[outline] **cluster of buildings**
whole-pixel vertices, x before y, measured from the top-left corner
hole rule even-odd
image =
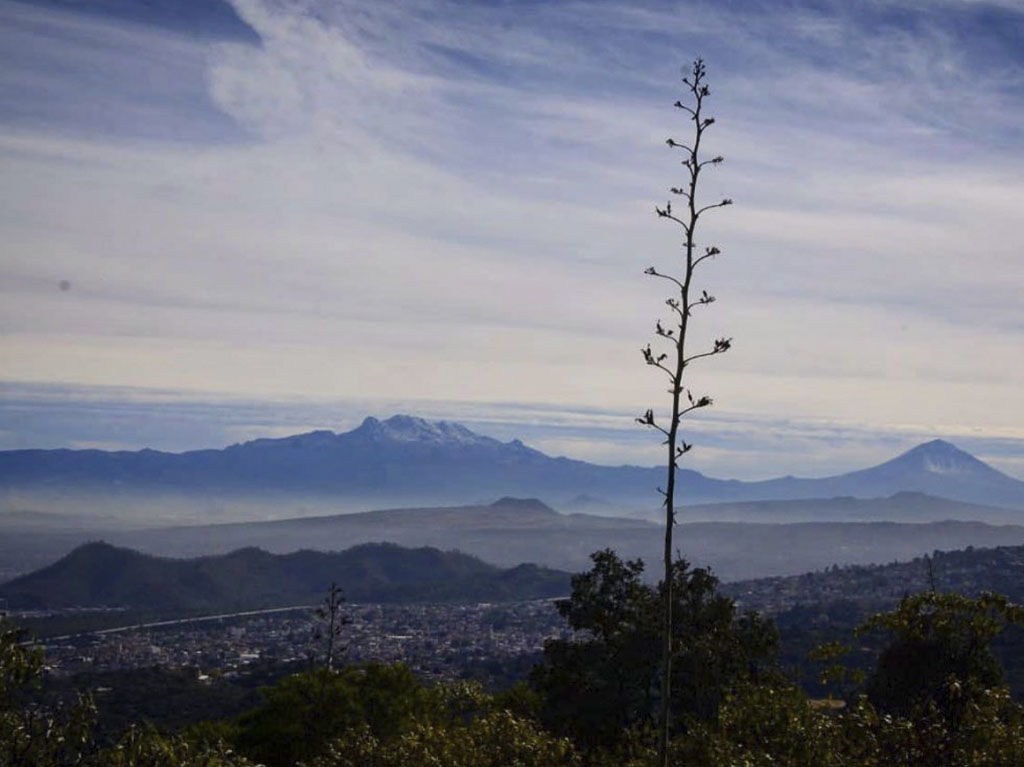
[[[46,661],[52,673],[62,675],[86,671],[107,671],[156,666],[198,668],[202,676],[231,676],[245,673],[251,664],[317,662],[325,654],[327,627],[312,608],[296,608],[287,610],[257,611],[203,619],[181,620],[81,634],[45,640]],[[415,605],[347,604],[342,611],[343,623],[337,642],[346,661],[403,662],[427,678],[454,678],[473,663],[515,657],[541,650],[547,638],[570,636],[570,630],[550,599],[518,603],[457,605],[453,604]]]
[[[968,548],[947,552],[935,551],[930,555],[892,564],[832,566],[820,571],[791,576],[772,577],[722,584],[721,591],[736,600],[739,607],[777,615],[800,605],[851,602],[879,610],[897,602],[904,596],[932,589],[972,595],[987,590],[1002,594],[1019,603],[1024,600],[1024,546],[1008,546],[982,549]]]

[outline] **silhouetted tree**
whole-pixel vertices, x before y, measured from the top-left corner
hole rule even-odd
[[[239,717],[238,749],[246,756],[270,767],[283,767],[311,759],[323,752],[326,743],[352,729],[366,726],[376,737],[396,737],[416,715],[424,715],[431,705],[427,688],[407,666],[369,663],[360,666],[351,665],[332,673],[323,668],[287,677],[273,686],[262,689],[263,703]]]
[[[347,648],[339,644],[339,638],[344,626],[350,622],[349,618],[342,613],[342,606],[345,601],[344,591],[333,581],[329,587],[327,595],[315,612],[319,622],[314,633],[314,638],[324,642],[323,669],[329,672],[333,670],[336,654],[340,652],[344,652]]]
[[[932,702],[954,727],[962,717],[964,706],[969,705],[972,691],[996,688],[1005,683],[1005,671],[991,649],[991,643],[1010,625],[1024,626],[1024,609],[1001,595],[985,592],[975,598],[930,590],[903,599],[893,611],[873,616],[858,628],[859,634],[880,630],[888,632],[891,640],[880,654],[876,668],[867,681],[867,694],[872,703],[885,712],[908,715],[916,705]]]
[[[688,413],[712,405],[712,399],[705,395],[695,395],[684,384],[688,367],[698,360],[723,353],[730,348],[731,338],[718,338],[709,349],[691,353],[686,344],[691,315],[696,308],[709,305],[716,299],[704,289],[698,294],[694,282],[695,270],[699,264],[718,255],[720,250],[713,246],[697,247],[696,230],[703,213],[732,204],[729,198],[703,205],[698,199],[698,184],[703,168],[721,163],[724,159],[719,155],[702,160],[701,145],[705,133],[715,120],[704,115],[704,102],[710,95],[704,62],[698,58],[682,81],[688,91],[687,104],[677,100],[674,106],[683,112],[692,126],[690,138],[685,143],[668,138],[668,148],[683,152],[682,164],[687,172],[683,186],[669,188],[672,194],[682,199],[683,211],[674,211],[671,201],[656,209],[657,215],[682,227],[684,233],[682,270],[675,272],[662,272],[652,266],[646,270],[646,274],[669,281],[677,292],[665,302],[671,313],[668,323],[656,322],[655,332],[659,341],[668,344],[668,351],[663,352],[648,345],[641,350],[646,364],[657,368],[667,375],[670,383],[671,411],[669,422],[665,426],[656,419],[653,409],[648,409],[637,421],[664,434],[667,450],[667,479],[663,494],[665,511],[663,627],[662,646],[660,763],[664,766],[668,764],[668,744],[670,727],[673,642],[672,629],[673,623],[672,610],[673,528],[676,522],[675,502],[678,461],[693,446],[681,438],[679,431],[681,418]]]
[[[637,733],[652,733],[658,717],[654,696],[660,669],[661,604],[666,585],[651,586],[643,580],[644,564],[639,560],[623,561],[613,550],[604,550],[592,554],[593,569],[573,576],[571,598],[557,602],[557,609],[579,635],[573,640],[549,640],[545,645],[543,662],[532,673],[532,681],[542,696],[541,717],[560,735],[569,736],[588,751],[599,749],[618,753],[625,760],[637,755],[632,751],[646,744],[629,740]],[[738,614],[732,600],[716,593],[717,579],[706,569],[692,568],[683,560],[675,560],[672,575],[674,633],[677,638],[673,708],[678,712],[676,733],[685,729],[685,723],[713,719],[727,690],[737,684],[772,678],[779,639],[773,623],[752,613]]]

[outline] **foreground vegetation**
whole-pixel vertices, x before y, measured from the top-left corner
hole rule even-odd
[[[592,570],[574,577],[572,596],[558,605],[577,638],[551,641],[526,683],[492,694],[476,683],[426,684],[403,665],[321,665],[283,677],[249,699],[243,714],[199,722],[170,733],[138,721],[111,737],[96,727],[96,708],[87,690],[55,701],[38,695],[45,660],[6,622],[0,635],[0,767],[31,765],[239,767],[243,765],[334,767],[421,765],[460,767],[648,766],[656,762],[659,709],[660,603],[664,590],[644,583],[643,565],[606,551],[594,554]],[[673,566],[675,634],[672,695],[671,764],[707,767],[789,765],[793,767],[861,766],[992,767],[1024,764],[1024,707],[1012,699],[992,645],[1009,626],[1024,624],[1024,609],[991,592],[972,597],[929,590],[902,599],[895,609],[864,621],[851,641],[881,643],[877,662],[863,675],[843,664],[847,649],[835,641],[816,649],[815,656],[828,696],[812,700],[781,666],[779,634],[771,621],[753,613],[740,613],[732,600],[719,594],[712,574],[679,561]]]

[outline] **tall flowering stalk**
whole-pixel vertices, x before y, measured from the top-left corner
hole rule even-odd
[[[682,227],[685,237],[683,244],[684,257],[677,273],[662,272],[653,267],[646,269],[645,274],[670,282],[676,292],[664,302],[670,311],[670,319],[664,323],[659,319],[655,326],[658,348],[648,345],[641,350],[646,364],[660,370],[669,378],[671,401],[671,416],[666,425],[658,421],[650,408],[637,421],[647,427],[657,430],[664,436],[667,449],[667,473],[665,489],[659,488],[665,510],[664,559],[664,599],[659,759],[662,766],[667,767],[671,714],[671,682],[673,646],[673,530],[676,523],[677,472],[679,459],[693,447],[680,436],[680,420],[688,413],[712,405],[712,399],[705,395],[695,396],[685,384],[689,366],[700,359],[718,355],[730,350],[731,338],[716,339],[711,347],[694,352],[687,349],[687,335],[693,310],[714,303],[715,298],[703,289],[698,293],[693,283],[696,269],[703,262],[721,254],[715,245],[698,248],[696,237],[698,222],[707,211],[733,204],[730,198],[702,206],[697,198],[698,181],[704,169],[721,163],[723,159],[720,155],[702,159],[701,146],[705,133],[715,123],[714,118],[705,116],[704,105],[710,95],[704,62],[698,58],[682,81],[688,91],[686,102],[676,101],[674,106],[685,114],[690,125],[690,137],[685,144],[669,137],[666,143],[671,150],[682,152],[684,159],[680,162],[687,172],[683,186],[670,188],[670,192],[682,201],[682,211],[674,210],[671,201],[656,209],[657,215]]]

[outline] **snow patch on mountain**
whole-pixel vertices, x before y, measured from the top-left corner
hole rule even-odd
[[[941,475],[952,475],[990,472],[991,468],[970,454],[943,440],[935,440],[917,446],[895,460],[910,465],[929,473]]]
[[[366,418],[357,430],[377,440],[404,443],[438,444],[467,446],[499,444],[496,440],[476,434],[460,424],[446,421],[431,422],[421,418],[405,415],[396,415],[384,421],[371,417]]]

